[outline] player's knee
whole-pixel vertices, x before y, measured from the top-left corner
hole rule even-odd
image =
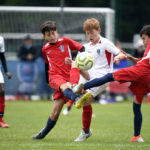
[[[71,84],[68,82],[66,83],[65,83],[60,86],[60,90],[63,92],[65,89],[70,88],[71,88]]]

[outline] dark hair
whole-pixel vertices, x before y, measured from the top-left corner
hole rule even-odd
[[[31,35],[27,35],[24,39],[24,41],[28,40],[32,40],[30,36]]]
[[[143,27],[140,32],[140,36],[143,36],[141,35],[145,34],[150,37],[150,25],[147,25],[143,26]]]
[[[45,34],[45,32],[49,31],[47,32],[52,31],[56,31],[56,22],[52,21],[47,21],[43,23],[40,27],[41,32],[44,34]]]

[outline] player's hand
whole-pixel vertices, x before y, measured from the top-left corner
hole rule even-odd
[[[65,64],[70,65],[72,65],[72,60],[68,57],[66,57],[65,60]]]
[[[8,79],[11,79],[12,78],[12,74],[8,72],[6,72],[6,75]]]
[[[33,59],[33,55],[32,54],[28,54],[27,56],[27,60],[29,60],[29,61]]]
[[[119,64],[120,60],[119,58],[114,58],[114,62],[115,64]]]
[[[118,64],[120,60],[128,59],[127,58],[127,53],[121,51],[118,55],[114,57],[114,63]]]

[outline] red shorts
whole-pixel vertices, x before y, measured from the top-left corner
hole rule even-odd
[[[59,98],[64,100],[66,104],[67,101],[68,103],[68,99],[64,97],[62,92],[60,92],[60,86],[65,83],[68,82],[69,82],[69,77],[68,79],[63,77],[59,75],[54,75],[50,77],[50,79],[49,84],[51,88],[55,89],[54,95],[53,96],[54,100]]]
[[[143,103],[142,102],[144,95],[146,95],[149,91],[150,93],[150,69],[145,66],[135,65],[136,66],[132,66],[127,68],[121,69],[117,71],[114,72],[113,75],[116,81],[120,82],[121,83],[127,82],[131,82],[131,86],[130,84],[129,88],[136,97],[136,99],[139,103]]]
[[[78,68],[73,68],[72,70],[71,68],[70,75],[71,76],[66,76],[66,77],[59,75],[50,75],[49,81],[49,85],[52,86],[50,87],[56,90],[54,93],[54,100],[60,98],[64,100],[65,102],[69,102],[67,101],[70,100],[64,97],[62,92],[60,91],[60,87],[61,85],[67,83],[65,82],[70,82],[71,84],[75,84],[75,83],[77,84],[79,80],[80,74],[80,72]]]

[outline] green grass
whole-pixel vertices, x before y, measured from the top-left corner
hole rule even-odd
[[[73,142],[75,138],[79,135],[82,127],[81,120],[82,109],[78,110],[73,107],[71,112],[70,112],[69,116],[65,116],[61,115],[54,129],[47,135],[45,139],[41,140],[32,140],[30,137],[42,129],[45,125],[52,108],[54,102],[48,101],[15,101],[11,102],[6,102],[6,110],[4,119],[11,127],[7,129],[0,128],[0,150],[100,150],[150,150],[150,104],[144,103],[142,107],[143,117],[142,137],[144,138],[145,142],[143,143],[130,143],[129,141],[133,134],[133,123],[132,102],[127,102],[103,105],[93,103],[93,113],[97,116],[92,119],[92,123],[91,128],[94,134],[85,142],[81,143],[77,143]]]

